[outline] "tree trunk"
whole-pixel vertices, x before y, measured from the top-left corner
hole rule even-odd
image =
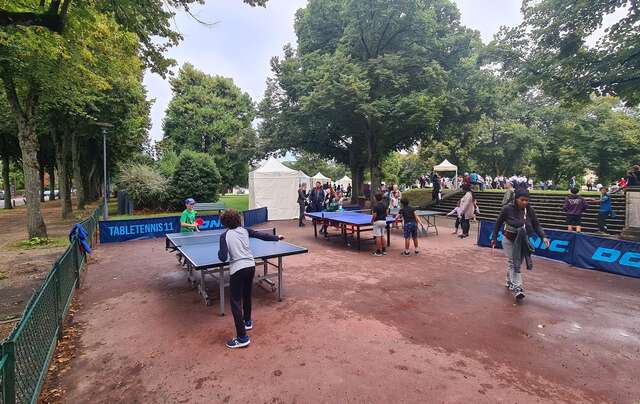
[[[67,201],[68,206],[64,207],[69,209],[69,212],[70,216],[73,210],[72,201],[72,189],[73,185],[72,180],[72,175],[71,168],[67,162],[67,167],[69,171],[67,175],[67,185],[65,190],[66,194],[65,197],[66,197],[65,201]],[[68,153],[67,156],[68,158]]]
[[[371,188],[372,199],[374,201],[375,195],[378,191],[380,187],[381,181],[381,171],[379,162],[377,157],[375,155],[370,161]]]
[[[22,152],[22,156],[25,188],[27,211],[27,223],[28,237],[32,238],[36,237],[47,238],[46,226],[41,211],[41,206],[39,192],[39,165],[37,156],[38,150],[38,141],[35,128],[35,119],[21,117],[19,120],[18,131],[19,141]]]
[[[381,179],[378,154],[377,149],[376,133],[375,132],[373,122],[369,119],[367,119],[368,132],[367,135],[367,153],[368,167],[370,171],[371,183],[371,202],[375,201],[375,195],[378,191]]]
[[[49,178],[49,182],[50,200],[55,200],[55,165],[50,165],[48,168]]]
[[[38,90],[33,84],[29,84],[26,95],[24,105],[21,105],[13,79],[10,75],[5,73],[2,77],[7,98],[17,122],[19,145],[21,149],[25,187],[27,212],[27,232],[29,238],[39,237],[46,238],[47,234],[46,226],[41,211],[41,205],[39,195],[39,169],[38,154],[39,144],[36,132],[36,108],[38,101]]]
[[[61,216],[65,219],[70,218],[72,214],[72,207],[70,197],[69,170],[67,155],[67,150],[68,136],[55,129],[52,129],[55,148],[56,161],[58,170],[59,193],[62,209]]]
[[[78,135],[76,131],[72,132],[71,145],[71,149],[73,172],[73,182],[75,185],[76,190],[77,208],[79,210],[84,210],[86,201],[85,194],[84,183],[80,163],[80,153],[78,145]]]
[[[45,184],[44,186],[45,172],[44,168],[40,163],[39,170],[40,190],[40,200],[41,202],[45,202]]]
[[[95,159],[91,159],[91,166],[88,175],[83,176],[84,181],[83,182],[84,189],[85,195],[85,199],[88,201],[93,202],[97,200],[97,196],[94,190],[94,176],[97,168],[97,164]]]
[[[3,156],[2,169],[2,174],[4,193],[4,209],[13,209],[12,203],[12,199],[10,183],[10,161],[8,153]]]
[[[363,182],[363,169],[359,164],[355,164],[350,167],[351,168],[352,188],[352,193],[351,200],[353,204],[359,203],[359,196],[363,194],[362,184]]]

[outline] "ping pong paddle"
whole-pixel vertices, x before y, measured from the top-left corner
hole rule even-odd
[[[200,226],[204,224],[204,220],[200,218],[199,218],[195,220],[195,225]]]

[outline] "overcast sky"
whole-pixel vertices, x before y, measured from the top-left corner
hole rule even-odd
[[[194,12],[199,19],[216,24],[210,27],[204,26],[185,14],[179,14],[176,19],[177,28],[185,36],[180,45],[169,50],[168,56],[177,60],[179,66],[188,61],[197,68],[210,74],[230,77],[257,102],[261,99],[265,88],[265,81],[270,73],[269,62],[272,56],[281,55],[283,45],[289,42],[295,45],[296,39],[293,28],[294,17],[296,10],[306,5],[307,0],[269,0],[267,8],[253,8],[243,4],[241,0],[210,0],[203,6],[195,8]],[[454,0],[461,11],[462,21],[466,26],[480,31],[483,41],[488,42],[502,25],[517,25],[520,21],[520,0]],[[169,82],[154,74],[147,74],[144,81],[148,90],[148,97],[155,100],[152,109],[152,139],[159,140],[162,136],[162,121],[166,107],[171,97]]]

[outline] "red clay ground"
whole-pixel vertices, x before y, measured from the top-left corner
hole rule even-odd
[[[234,352],[224,347],[225,340],[233,335],[232,318],[217,316],[217,305],[208,308],[189,287],[173,256],[165,252],[163,239],[99,246],[79,297],[80,307],[74,322],[83,329],[70,369],[59,377],[65,403],[215,403],[385,403],[408,402],[431,403],[528,403],[555,402],[578,403],[640,403],[639,364],[640,352],[640,280],[573,268],[557,263],[537,259],[534,271],[525,273],[526,303],[516,306],[503,286],[505,264],[501,252],[475,247],[473,239],[459,240],[442,227],[440,236],[423,239],[423,256],[400,257],[401,236],[395,231],[388,257],[379,258],[313,237],[312,228],[299,229],[292,223],[276,222],[277,229],[292,242],[309,247],[309,254],[285,258],[285,301],[278,303],[273,294],[256,287],[251,347]]]

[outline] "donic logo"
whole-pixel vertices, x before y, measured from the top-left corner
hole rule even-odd
[[[531,236],[529,239],[532,244],[536,249],[541,250],[547,250],[551,252],[560,253],[567,253],[570,251],[568,250],[570,243],[568,240],[550,239],[550,245],[547,249],[542,241],[538,236]],[[503,240],[503,235],[502,231],[500,231],[496,240],[500,242]]]
[[[219,219],[204,219],[204,223],[202,225],[198,226],[200,230],[204,230],[211,229],[209,230],[219,229],[223,227],[221,224]]]
[[[592,256],[592,260],[613,264],[617,262],[621,265],[636,268],[640,268],[640,253],[634,252],[623,252],[616,249],[600,247],[598,247]]]
[[[547,251],[553,252],[560,253],[568,253],[569,241],[567,240],[550,239],[550,244]],[[531,242],[536,249],[547,250],[544,244],[540,238],[536,236],[533,236],[529,238]]]

